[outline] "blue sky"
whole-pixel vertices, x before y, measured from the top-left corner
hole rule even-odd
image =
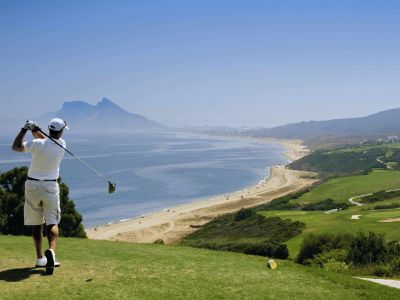
[[[304,120],[317,120],[365,115],[386,109],[400,107],[400,1],[254,1],[250,0],[178,1],[16,1],[0,0],[0,118],[23,118],[29,112],[33,117],[59,109],[64,101],[81,100],[94,104],[105,96],[129,111],[142,114],[152,119],[172,125],[198,125],[271,126]]]

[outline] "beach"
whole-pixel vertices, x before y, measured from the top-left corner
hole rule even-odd
[[[233,212],[243,208],[251,207],[272,201],[274,199],[302,189],[311,185],[317,181],[310,173],[292,170],[288,169],[285,165],[277,165],[270,168],[268,177],[254,185],[232,193],[216,196],[156,212],[135,218],[86,229],[88,238],[93,239],[109,240],[142,243],[152,243],[158,241],[168,244],[173,243],[220,215]],[[287,149],[283,155],[291,161],[297,160],[306,155],[309,151],[305,145],[298,140],[257,139],[271,142],[278,143]]]

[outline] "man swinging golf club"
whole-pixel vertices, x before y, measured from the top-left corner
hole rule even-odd
[[[24,224],[32,227],[32,234],[37,257],[35,264],[36,267],[46,267],[46,273],[52,275],[55,267],[60,266],[55,257],[55,252],[58,235],[58,226],[61,216],[58,179],[60,163],[64,155],[65,150],[53,142],[53,139],[65,148],[66,144],[64,140],[61,139],[64,129],[68,129],[66,123],[61,119],[57,118],[50,120],[49,129],[49,139],[33,121],[27,121],[15,139],[12,148],[16,152],[28,152],[32,154],[32,159],[25,185]],[[45,252],[43,257],[42,246],[43,223],[46,223],[48,236],[49,248]],[[31,130],[34,139],[30,141],[23,141],[27,130]]]

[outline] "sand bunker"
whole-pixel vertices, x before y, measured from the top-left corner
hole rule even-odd
[[[351,220],[356,220],[360,219],[361,215],[352,215],[351,218]]]
[[[388,219],[380,220],[379,222],[385,223],[400,222],[400,218],[392,218]]]

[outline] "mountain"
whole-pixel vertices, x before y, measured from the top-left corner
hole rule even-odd
[[[365,117],[329,120],[325,121],[312,121],[296,123],[265,129],[259,129],[244,131],[245,134],[256,137],[268,137],[290,139],[296,139],[307,140],[329,136],[345,138],[358,137],[389,136],[387,135],[400,135],[400,109],[391,109],[371,115]]]
[[[63,106],[58,112],[48,113],[40,117],[40,124],[46,124],[51,118],[56,117],[64,119],[68,124],[71,130],[77,130],[81,132],[100,131],[98,130],[109,132],[125,132],[134,130],[151,129],[161,129],[163,126],[140,115],[131,113],[123,109],[107,98],[103,98],[100,102],[95,105],[91,105],[82,101],[78,101],[64,102]]]

